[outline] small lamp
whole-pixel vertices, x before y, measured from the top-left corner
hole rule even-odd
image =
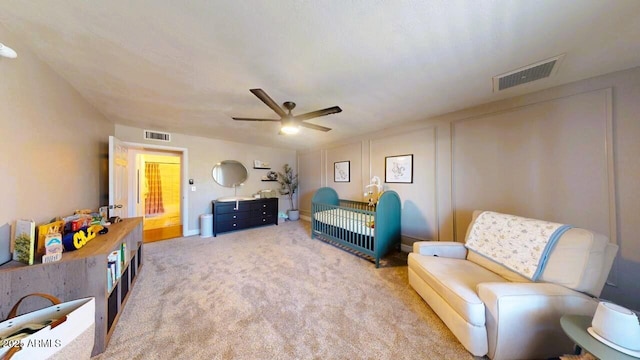
[[[623,353],[636,357],[640,357],[640,323],[635,313],[630,310],[618,305],[607,302],[600,302],[597,307],[595,314],[592,321],[592,326],[587,329],[588,333],[601,342]]]

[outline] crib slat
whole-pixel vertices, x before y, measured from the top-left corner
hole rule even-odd
[[[357,237],[357,245],[360,247],[362,247],[362,236],[361,232],[358,232]],[[360,224],[362,224],[362,213],[358,213],[357,215],[357,219],[358,219]]]

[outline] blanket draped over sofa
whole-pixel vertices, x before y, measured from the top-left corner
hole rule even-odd
[[[550,253],[558,240],[571,226],[557,223],[488,211],[483,211],[472,224],[466,243],[467,248],[516,272],[533,281],[537,280],[543,271]]]

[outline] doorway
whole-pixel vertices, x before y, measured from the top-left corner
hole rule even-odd
[[[168,239],[182,236],[183,228],[181,217],[181,159],[180,154],[167,152],[147,151],[137,151],[136,156],[137,192],[136,216],[143,216],[143,242],[150,242]]]
[[[145,174],[146,166],[142,166],[142,158],[137,155],[154,155],[174,157],[179,158],[180,177],[176,192],[179,196],[179,228],[174,220],[173,229],[157,228],[148,230],[153,230],[161,235],[151,235],[148,240],[161,239],[192,235],[187,229],[189,210],[186,184],[188,171],[188,149],[186,148],[128,142],[121,141],[113,136],[109,136],[109,159],[108,163],[109,205],[110,216],[131,217],[140,217],[145,218],[145,206],[143,188],[145,184],[141,180]],[[181,234],[175,230],[182,228]],[[171,216],[175,220],[175,215]]]

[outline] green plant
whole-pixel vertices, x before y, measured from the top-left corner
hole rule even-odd
[[[281,187],[279,191],[281,195],[287,195],[289,199],[291,207],[290,209],[295,211],[298,208],[294,208],[293,197],[298,187],[298,175],[294,173],[293,169],[288,164],[283,165],[283,172],[278,172],[278,176],[277,180]]]

